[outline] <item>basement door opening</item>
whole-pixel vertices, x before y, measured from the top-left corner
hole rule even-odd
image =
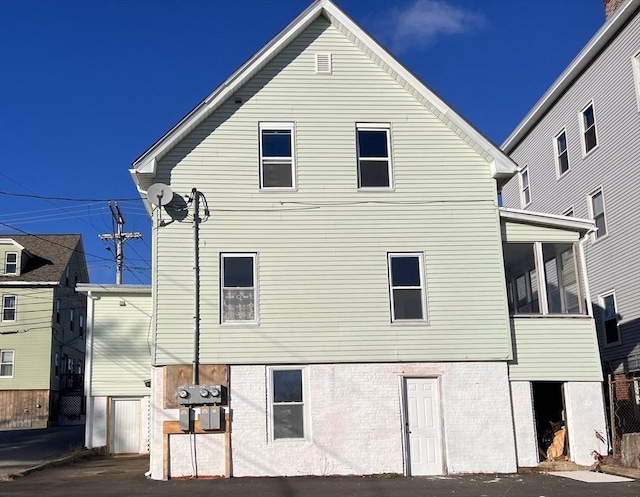
[[[569,453],[565,403],[563,390],[564,382],[532,382],[532,390],[534,414],[538,451],[538,461],[555,460],[568,460]]]

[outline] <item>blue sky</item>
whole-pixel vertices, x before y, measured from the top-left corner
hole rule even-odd
[[[108,200],[117,201],[125,217],[125,232],[142,232],[143,239],[126,242],[124,284],[150,283],[150,223],[128,172],[132,162],[201,100],[308,6],[311,0],[54,0],[0,0],[0,224],[0,233],[82,233],[92,283],[115,283],[115,262],[98,235],[113,230]],[[498,146],[604,22],[604,8],[600,0],[336,0],[337,5],[394,54],[407,68]]]

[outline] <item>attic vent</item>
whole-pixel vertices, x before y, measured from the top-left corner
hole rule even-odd
[[[320,73],[331,74],[332,70],[332,62],[330,53],[316,53],[316,73]]]

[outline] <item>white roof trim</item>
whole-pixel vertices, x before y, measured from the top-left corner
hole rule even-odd
[[[138,294],[151,294],[151,285],[110,285],[88,284],[76,284],[76,291],[82,293],[100,293],[131,294],[133,293]]]
[[[551,214],[499,207],[500,218],[505,220],[525,223],[543,225],[551,227],[571,230],[576,231],[589,232],[595,229],[595,224],[593,220]]]
[[[14,240],[11,238],[0,238],[0,245],[12,245],[18,248],[20,249],[18,250],[24,251],[25,247],[18,243]]]
[[[536,124],[541,120],[560,97],[597,56],[604,47],[615,37],[619,30],[640,7],[640,0],[629,0],[623,3],[614,14],[596,33],[565,70],[561,74],[530,111],[505,141],[502,145],[502,149],[508,154],[512,153],[515,148]]]
[[[148,173],[155,174],[157,162],[195,127],[201,122],[295,38],[317,18],[324,14],[331,22],[334,18],[351,32],[357,38],[437,109],[443,118],[456,126],[493,159],[490,164],[492,177],[510,177],[516,172],[517,166],[511,159],[479,132],[469,123],[456,113],[392,56],[334,4],[329,0],[316,0],[282,31],[231,75],[226,81],[215,90],[145,152],[133,162],[133,168],[139,173]]]
[[[18,275],[10,275],[10,277],[14,279],[10,281],[0,281],[0,286],[3,286],[21,288],[35,286],[58,286],[60,282],[49,282],[43,281],[43,282],[15,279],[21,277]]]

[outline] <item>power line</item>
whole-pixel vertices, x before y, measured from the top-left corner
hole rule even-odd
[[[101,240],[113,240],[115,245],[116,275],[116,284],[118,285],[122,284],[122,274],[124,257],[123,250],[124,241],[125,242],[131,239],[135,239],[142,238],[142,234],[138,232],[123,233],[123,228],[125,221],[119,206],[117,203],[113,204],[109,201],[109,206],[112,216],[112,222],[117,224],[117,234],[114,227],[112,227],[112,233],[108,234],[100,234],[99,236]],[[136,278],[141,282],[141,281],[136,274]]]
[[[53,200],[75,202],[107,202],[114,199],[79,198],[47,196],[35,194],[23,194],[19,193],[11,192],[0,191],[0,195],[5,195],[17,197],[22,197],[39,199],[44,200]],[[131,198],[115,199],[115,200],[124,202],[125,201],[139,201],[142,199],[138,198]]]

